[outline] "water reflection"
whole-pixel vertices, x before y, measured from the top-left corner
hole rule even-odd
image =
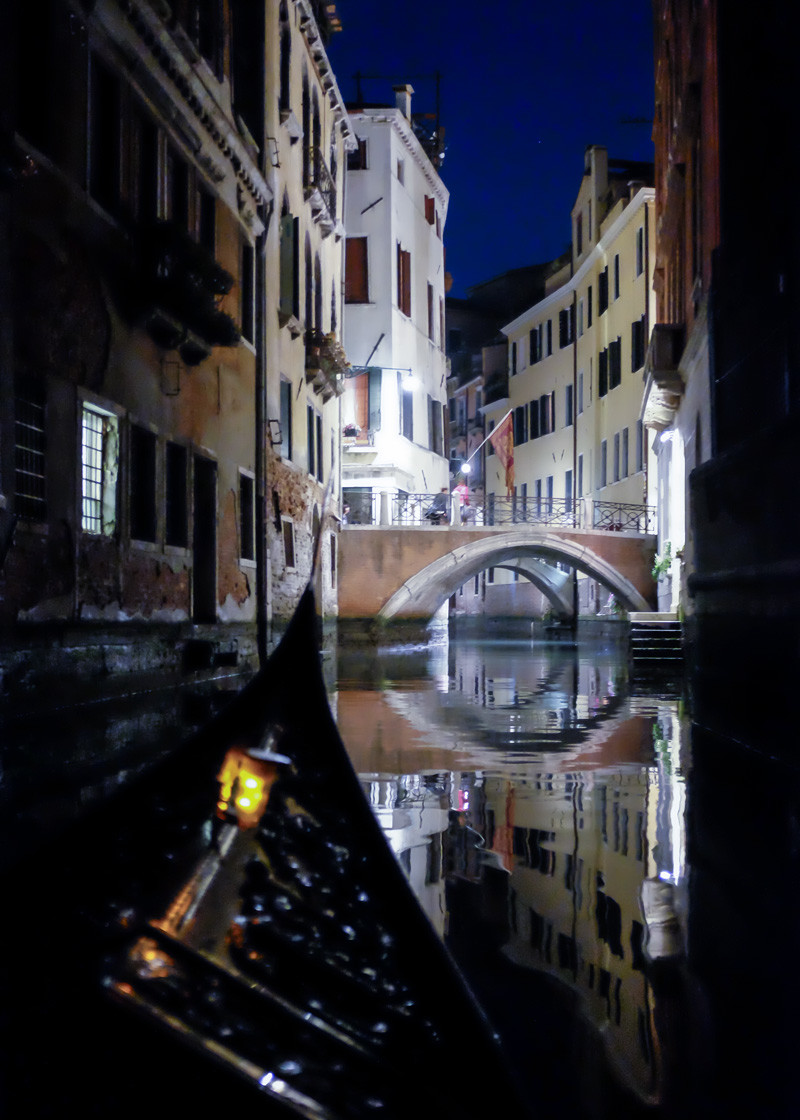
[[[336,707],[339,726],[378,819],[431,920],[470,974],[491,991],[498,987],[491,974],[500,966],[558,981],[592,1025],[618,1078],[647,1105],[664,1100],[667,1036],[659,1037],[659,1002],[652,984],[653,963],[681,961],[686,863],[684,814],[688,727],[677,700],[630,696],[625,661],[613,647],[577,651],[526,643],[459,643],[404,665],[397,656],[367,683],[352,663],[342,664]],[[497,1027],[518,1035],[521,1028],[516,1020]]]

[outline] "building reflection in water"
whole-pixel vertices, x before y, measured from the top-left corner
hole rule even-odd
[[[680,967],[684,948],[684,896],[686,887],[685,792],[689,731],[678,700],[629,696],[624,662],[611,650],[594,655],[508,644],[500,648],[475,643],[451,646],[449,672],[442,672],[442,651],[434,655],[427,678],[384,681],[382,689],[355,688],[353,678],[341,683],[336,699],[339,724],[374,810],[429,917],[454,950],[486,944],[508,964],[552,977],[565,984],[594,1028],[619,1079],[645,1103],[663,1101],[670,1039],[659,1037],[659,1011],[653,967]]]

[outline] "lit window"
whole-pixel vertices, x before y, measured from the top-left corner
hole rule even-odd
[[[82,530],[86,533],[109,536],[116,530],[116,489],[119,455],[119,430],[117,417],[89,405],[84,405],[82,413]]]

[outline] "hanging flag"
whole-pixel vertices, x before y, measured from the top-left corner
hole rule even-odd
[[[505,418],[492,432],[489,437],[489,441],[505,470],[505,476],[507,491],[509,496],[513,495],[514,483],[514,450],[513,415],[510,411]]]

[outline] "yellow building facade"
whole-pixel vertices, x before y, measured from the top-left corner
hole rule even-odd
[[[511,411],[514,424],[514,519],[584,527],[639,529],[648,500],[649,452],[641,412],[644,359],[653,315],[652,252],[654,189],[646,183],[653,173],[649,165],[610,162],[605,148],[593,147],[586,150],[584,174],[572,213],[572,246],[547,282],[545,298],[502,328],[509,344],[509,394],[486,411],[489,431]],[[507,498],[505,475],[497,457],[487,456],[486,488],[497,504]],[[597,608],[597,588],[583,606]]]

